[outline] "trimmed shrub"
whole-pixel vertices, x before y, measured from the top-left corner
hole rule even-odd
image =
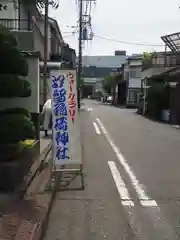
[[[6,98],[6,97],[10,98],[19,97],[29,97],[31,94],[31,85],[28,81],[17,76],[9,75],[0,75],[0,83],[2,87],[0,89],[0,97],[2,98]]]
[[[10,46],[15,47],[17,46],[17,41],[15,37],[9,32],[7,28],[1,25],[0,26],[0,45],[1,47],[3,43],[3,47],[5,43],[6,44]]]
[[[6,115],[1,116],[0,121],[0,144],[11,143],[13,143],[26,140],[27,139],[35,139],[36,131],[35,133],[35,128],[32,122],[29,118],[24,116],[20,114],[11,114],[11,116],[8,114],[4,114]]]
[[[11,108],[7,109],[0,111],[0,118],[2,115],[9,114],[20,114],[28,118],[32,117],[31,116],[28,110],[24,108]],[[11,117],[10,115],[9,117]]]
[[[23,142],[16,142],[18,143],[8,144],[1,144],[0,147],[0,162],[10,160],[15,160],[17,156],[19,156],[23,150],[25,146],[24,146]]]
[[[19,51],[19,50],[13,47],[8,44],[4,44],[0,45],[0,73],[3,74],[13,74],[17,75],[26,76],[28,75],[28,65],[23,56]]]

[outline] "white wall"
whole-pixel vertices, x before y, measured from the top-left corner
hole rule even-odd
[[[124,69],[124,74],[126,74],[126,79],[124,79],[128,81],[128,88],[141,88],[141,81],[142,77],[141,70],[140,66],[142,65],[142,61],[140,60],[130,60],[129,63],[126,63]],[[136,72],[138,71],[137,77],[131,77],[130,71],[136,71]],[[135,68],[136,66],[137,68],[137,69]]]
[[[19,5],[20,9],[20,19],[26,20],[27,18],[28,20],[28,15],[27,11],[24,6],[24,4],[21,4]]]
[[[127,56],[123,56],[120,55],[116,56],[83,56],[82,61],[83,66],[90,66],[103,67],[116,68],[116,69],[120,67],[121,65],[122,64],[126,62]]]
[[[40,31],[43,36],[44,36],[44,21],[43,20],[40,20],[36,21],[36,24]],[[51,48],[51,32],[50,25],[48,25],[48,56],[49,56]]]
[[[97,78],[84,78],[84,82],[87,83],[96,83],[97,82]]]
[[[128,88],[141,88],[141,78],[130,78],[129,81]]]
[[[13,108],[20,107],[28,109],[29,112],[34,113],[39,113],[39,61],[38,57],[32,56],[31,57],[27,57],[27,61],[29,66],[29,74],[27,78],[30,81],[32,90],[32,94],[30,97],[26,98],[24,98],[0,99],[0,110],[2,110],[8,108]]]
[[[129,65],[132,66],[141,66],[142,64],[142,60],[130,60]]]
[[[103,87],[102,83],[103,79],[101,78],[97,78],[96,80],[95,87],[96,92],[97,91],[101,91],[102,92],[103,91]]]
[[[12,1],[14,0],[0,0],[0,2],[3,6],[7,5],[7,11],[6,11],[3,9],[0,13],[0,19],[18,19],[18,3],[16,6],[15,3]],[[17,9],[16,7],[17,5]]]
[[[44,78],[41,74],[40,79],[40,104],[41,106],[44,105]],[[49,77],[47,77],[47,98],[51,98],[51,78]]]
[[[24,4],[19,4],[18,0],[12,1],[14,0],[0,0],[0,3],[3,5],[7,5],[7,11],[6,11],[3,9],[0,13],[0,19],[19,19],[19,17],[22,19],[27,19],[27,11],[24,6]],[[20,11],[20,17],[19,14],[19,9]]]

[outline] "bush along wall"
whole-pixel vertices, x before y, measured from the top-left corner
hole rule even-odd
[[[21,162],[21,155],[25,148],[24,141],[27,141],[27,139],[35,139],[35,129],[30,117],[30,115],[27,109],[22,108],[17,108],[7,109],[0,111],[0,190],[5,189],[7,190],[7,188],[12,190],[12,183],[14,188],[17,182],[19,185],[19,181],[23,178],[26,171],[22,166],[29,165]],[[9,98],[15,101],[15,97],[29,97],[31,94],[31,86],[28,80],[24,79],[28,74],[28,65],[20,51],[16,48],[17,44],[16,40],[4,27],[0,27],[0,82],[1,86],[0,91],[0,98]],[[24,158],[23,161],[27,161]],[[2,177],[4,178],[2,182]]]

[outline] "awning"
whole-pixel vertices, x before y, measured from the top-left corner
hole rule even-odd
[[[161,38],[163,41],[169,48],[172,52],[180,52],[180,32],[176,33],[170,34],[169,35],[163,36]]]
[[[150,78],[154,76],[158,76],[163,74],[173,69],[175,69],[175,67],[153,67],[155,68],[151,68],[147,69],[142,72],[141,73],[141,77],[142,79],[146,78]]]
[[[163,79],[169,82],[169,83],[176,82],[177,82],[177,78],[175,78],[175,76],[180,74],[180,68],[172,68],[168,70],[167,70],[158,74],[154,74],[154,75],[146,79],[148,79],[155,78],[159,76],[159,77],[163,77],[161,78]]]

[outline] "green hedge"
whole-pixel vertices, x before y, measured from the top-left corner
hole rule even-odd
[[[13,47],[17,47],[17,41],[15,37],[10,33],[12,32],[9,32],[7,28],[1,25],[0,26],[0,45],[3,45],[4,47],[4,43],[5,44],[9,45]]]
[[[2,98],[25,97],[29,97],[31,94],[31,84],[26,80],[19,76],[28,76],[28,65],[24,57],[21,53],[17,48],[17,41],[9,31],[4,27],[0,26],[0,82],[1,86],[0,91],[0,97]],[[35,128],[31,120],[29,112],[25,109],[21,108],[11,108],[0,111],[0,146],[5,146],[6,144],[9,146],[28,139],[35,139]]]
[[[17,49],[13,47],[8,44],[4,44],[0,45],[0,73],[3,74],[14,74],[23,76],[27,76],[28,74],[28,65],[23,56],[18,49]]]
[[[34,125],[33,124],[29,118],[24,116],[21,114],[6,114],[0,117],[0,144],[13,143],[21,141],[23,141],[26,139],[34,139],[36,134]]]
[[[23,151],[24,147],[24,146],[23,142],[16,142],[18,143],[8,144],[1,144],[0,147],[0,162],[3,161],[12,160],[16,160],[16,157],[20,155],[19,154]]]
[[[0,97],[2,98],[9,97],[7,98],[20,97],[29,97],[31,94],[31,85],[28,81],[17,76],[9,75],[0,75],[0,83],[2,87],[0,89]]]
[[[1,111],[0,112],[0,117],[6,114],[20,114],[28,118],[31,118],[31,116],[28,110],[24,108],[7,108],[9,109],[5,109]]]
[[[17,40],[13,36],[6,28],[1,25],[0,26],[0,73],[5,74],[14,74],[23,76],[27,76],[28,74],[28,65],[26,61],[20,51],[16,48],[17,46]]]

